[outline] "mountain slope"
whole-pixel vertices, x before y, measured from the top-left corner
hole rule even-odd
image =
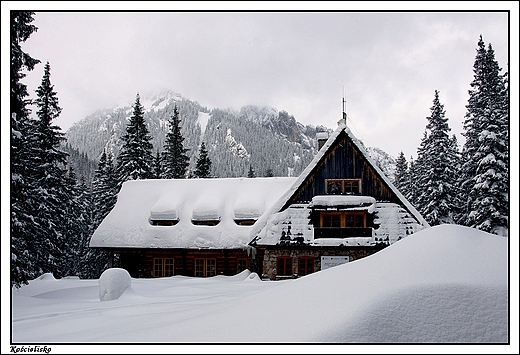
[[[279,112],[273,108],[250,106],[244,107],[240,111],[216,109],[210,110],[173,92],[165,92],[152,98],[142,98],[141,102],[146,110],[145,119],[153,139],[154,151],[162,151],[167,130],[167,121],[173,111],[174,105],[178,106],[185,148],[189,149],[190,165],[189,169],[193,169],[201,142],[205,141],[212,164],[212,175],[216,177],[233,177],[246,176],[250,165],[257,172],[257,176],[261,176],[270,168],[275,176],[298,175],[311,160],[316,151],[315,137],[317,128],[313,126],[305,126],[296,122],[295,118],[284,111]],[[105,147],[115,156],[119,155],[120,137],[124,134],[127,123],[132,113],[132,105],[111,109],[97,111],[71,127],[66,134],[69,146],[85,154],[91,159],[97,161]]]
[[[190,158],[190,172],[194,169],[201,141],[205,142],[212,165],[212,177],[236,177],[247,176],[250,165],[258,176],[264,176],[269,169],[276,176],[298,176],[317,152],[316,132],[331,130],[323,126],[301,125],[291,114],[270,107],[246,106],[239,110],[215,108],[211,110],[172,91],[167,91],[151,97],[141,97],[141,102],[145,109],[145,117],[150,133],[153,138],[154,154],[157,150],[162,151],[168,127],[167,122],[176,104],[178,108],[184,144]],[[117,158],[121,144],[120,138],[125,132],[128,121],[133,111],[132,104],[125,106],[98,111],[73,125],[66,133],[68,145],[97,163],[103,149],[107,149]],[[375,156],[382,156],[387,153],[373,150]],[[383,171],[388,172],[382,165]]]

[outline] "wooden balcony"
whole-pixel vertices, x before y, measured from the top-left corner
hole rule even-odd
[[[373,228],[361,228],[357,227],[355,228],[347,227],[343,228],[339,227],[326,227],[322,228],[314,228],[314,239],[325,238],[355,238],[359,237],[372,238]]]

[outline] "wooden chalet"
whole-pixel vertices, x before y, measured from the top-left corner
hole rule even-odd
[[[127,269],[132,277],[160,277],[176,275],[195,276],[233,275],[247,269],[271,280],[298,277],[370,255],[428,225],[419,213],[402,195],[369,157],[361,144],[341,120],[338,129],[331,134],[321,133],[318,137],[321,149],[313,160],[298,178],[258,178],[145,180],[129,181],[124,183],[114,208],[94,233],[90,246],[104,249],[119,257],[119,267]]]
[[[294,182],[296,178],[275,177],[273,178],[260,178],[137,180],[125,182],[120,191],[116,205],[103,221],[92,236],[90,247],[102,248],[120,260],[111,266],[124,267],[132,277],[162,277],[175,275],[196,276],[234,275],[246,269],[257,270],[255,249],[248,245],[253,224]]]

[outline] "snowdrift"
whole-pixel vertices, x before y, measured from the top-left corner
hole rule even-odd
[[[204,319],[186,322],[183,327],[170,332],[171,339],[188,341],[321,342],[443,342],[507,342],[508,330],[508,291],[507,238],[460,226],[442,225],[416,233],[369,257],[319,272],[244,299]]]
[[[56,280],[47,277],[33,280],[29,285],[13,291],[13,342],[20,342],[224,342],[239,343],[256,342],[379,343],[507,343],[508,337],[508,239],[460,226],[444,225],[426,229],[408,237],[369,257],[292,280],[280,281],[260,281],[257,275],[246,272],[231,277],[219,276],[204,279],[179,276],[156,279],[132,279],[132,294],[109,302],[102,302],[98,299],[96,280],[62,279]]]

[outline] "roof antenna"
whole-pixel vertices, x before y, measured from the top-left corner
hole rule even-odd
[[[346,107],[345,90],[344,86],[343,85],[343,90],[342,107],[342,113],[343,111],[342,119],[337,123],[342,123],[345,125],[347,125],[347,120]]]

